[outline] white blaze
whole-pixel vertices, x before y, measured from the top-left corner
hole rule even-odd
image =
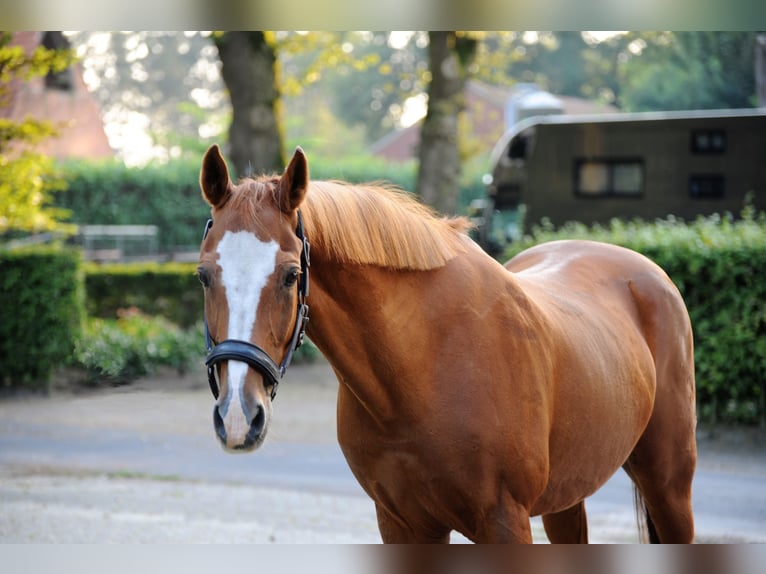
[[[219,243],[217,250],[219,257],[219,264],[222,270],[222,281],[225,288],[229,310],[228,338],[249,341],[255,322],[257,309],[262,291],[275,268],[278,245],[275,241],[265,242],[261,241],[252,233],[244,231],[234,232],[227,231]]]
[[[250,341],[256,318],[257,311],[262,291],[276,266],[276,257],[279,247],[275,241],[264,242],[257,238],[255,234],[245,231],[233,232],[227,231],[219,243],[217,249],[219,257],[218,263],[222,270],[221,278],[225,289],[229,311],[229,318],[227,338]],[[248,367],[244,362],[230,360],[228,366],[230,402],[227,417],[227,432],[234,429],[246,435],[249,426],[245,420],[239,397]],[[229,423],[235,427],[244,426],[240,429],[229,428]]]

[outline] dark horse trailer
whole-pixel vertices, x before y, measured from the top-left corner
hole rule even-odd
[[[672,215],[689,221],[697,216],[728,211],[739,215],[749,196],[757,210],[766,210],[766,108],[728,110],[617,114],[586,116],[549,115],[529,118],[518,123],[504,135],[493,150],[491,180],[478,231],[480,243],[490,251],[509,239],[508,229],[501,229],[508,221],[507,213],[516,213],[523,206],[523,220],[527,226],[546,218],[557,227],[570,220],[586,223],[607,222],[613,218],[639,218],[651,220]]]

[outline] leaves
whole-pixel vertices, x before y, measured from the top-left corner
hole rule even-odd
[[[65,186],[51,159],[33,151],[33,146],[48,137],[55,135],[56,131],[50,123],[29,118],[22,121],[11,121],[6,117],[0,119],[0,235],[13,231],[31,232],[56,231],[71,232],[71,227],[59,222],[67,216],[66,210],[52,206],[53,194]],[[10,45],[11,35],[3,32],[0,36],[0,108],[9,105],[12,94],[10,89],[16,79],[27,81],[35,77],[63,70],[74,62],[71,50],[49,50],[39,46],[30,56],[19,46]]]
[[[79,337],[83,313],[83,289],[79,266],[80,257],[77,251],[53,247],[6,251],[0,249],[0,307],[3,311],[3,318],[0,322],[0,386],[12,386],[45,389],[54,367],[68,362],[75,343]]]
[[[12,159],[5,155],[0,155],[0,235],[12,231],[39,232],[56,230],[71,233],[72,227],[61,222],[69,214],[68,210],[53,205],[53,193],[64,188],[64,181],[55,169],[51,159],[32,152],[22,152]]]
[[[180,160],[161,165],[151,164],[143,168],[130,168],[116,161],[96,163],[84,162],[68,162],[61,167],[66,179],[67,189],[56,195],[55,205],[71,212],[71,222],[83,224],[153,224],[159,227],[158,243],[161,250],[198,250],[201,227],[209,216],[209,207],[201,200],[199,184],[199,157],[192,160]],[[321,141],[303,141],[290,142],[292,146],[301,144],[308,152],[312,179],[343,179],[354,182],[364,182],[386,180],[409,190],[414,189],[415,167],[413,163],[392,164],[364,155],[344,158],[321,156],[312,149],[326,153],[326,145]]]
[[[629,58],[621,70],[620,77],[623,84],[623,103],[626,110],[637,111],[752,107],[754,103],[755,87],[754,60],[756,32],[701,32],[648,33],[639,57]]]
[[[101,379],[111,382],[127,382],[140,376],[154,373],[159,366],[170,366],[183,373],[193,361],[201,361],[204,355],[202,323],[185,331],[161,317],[147,316],[136,310],[130,310],[117,320],[89,319],[82,338],[75,349],[75,359],[89,371],[91,380]]]

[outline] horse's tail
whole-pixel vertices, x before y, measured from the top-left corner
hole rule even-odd
[[[642,543],[660,544],[660,541],[655,526],[650,516],[644,500],[638,488],[634,485],[633,488],[636,517],[639,534],[639,538]]]

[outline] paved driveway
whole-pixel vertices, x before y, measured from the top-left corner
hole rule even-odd
[[[335,403],[337,384],[328,365],[294,366],[281,386],[268,443],[257,453],[237,456],[224,453],[214,438],[211,419],[212,401],[202,372],[181,378],[169,376],[143,380],[132,386],[79,393],[57,392],[51,396],[0,400],[0,542],[114,542],[357,543],[379,541],[373,505],[351,476],[335,440]],[[750,433],[728,433],[722,438],[700,440],[700,467],[695,484],[698,540],[766,542],[766,448]],[[621,471],[587,503],[592,542],[633,542],[637,540],[630,482]],[[540,520],[532,522],[535,541],[545,542]],[[454,542],[465,541],[455,534]]]

